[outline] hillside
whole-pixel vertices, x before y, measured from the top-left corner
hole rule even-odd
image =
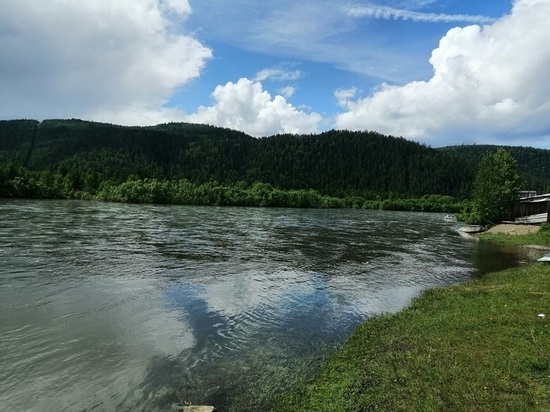
[[[455,157],[475,168],[484,155],[488,152],[494,153],[500,146],[508,151],[517,162],[519,171],[525,181],[525,190],[537,190],[539,193],[548,191],[550,176],[550,150],[540,149],[529,147],[506,146],[486,145],[461,145],[459,146],[451,146],[438,149],[443,152]],[[543,190],[544,183],[546,183],[546,190]]]
[[[0,160],[5,178],[11,177],[17,167],[41,174],[39,178],[47,184],[54,179],[64,179],[73,190],[82,190],[92,193],[105,181],[121,183],[131,179],[152,178],[162,180],[185,179],[198,184],[215,181],[226,184],[264,182],[281,189],[312,189],[331,196],[358,195],[373,198],[378,195],[392,193],[405,197],[437,194],[468,197],[475,169],[467,162],[449,153],[400,138],[386,136],[373,132],[330,131],[317,135],[279,135],[257,139],[240,132],[211,126],[176,123],[147,127],[127,127],[72,119],[37,122],[32,120],[0,121]]]

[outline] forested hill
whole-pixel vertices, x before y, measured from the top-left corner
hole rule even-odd
[[[123,182],[130,178],[185,179],[195,183],[214,181],[226,184],[264,182],[282,189],[314,189],[326,194],[339,196],[354,194],[365,196],[387,193],[409,196],[429,194],[443,194],[463,197],[468,196],[474,172],[464,161],[455,159],[452,155],[400,138],[389,137],[373,132],[331,131],[316,135],[279,135],[257,139],[240,132],[211,126],[177,123],[146,127],[128,127],[74,120],[51,120],[40,122],[29,120],[0,121],[0,162],[5,165],[70,177],[76,189],[93,192],[102,181]]]
[[[450,146],[438,149],[439,150],[469,164],[469,167],[477,167],[480,161],[487,152],[495,153],[500,146],[508,151],[517,162],[519,171],[525,182],[524,186],[526,190],[537,190],[539,193],[543,191],[543,185],[546,184],[546,190],[548,190],[550,178],[550,150],[540,149],[529,147],[508,146],[486,145],[461,145],[457,146]]]

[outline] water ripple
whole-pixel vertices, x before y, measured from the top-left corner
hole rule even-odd
[[[518,260],[501,251],[484,249],[459,237],[440,215],[352,210],[304,210],[179,207],[63,201],[0,201],[0,213],[3,219],[0,229],[0,403],[7,410],[166,410],[172,402],[190,401],[215,404],[221,409],[227,408],[262,382],[277,378],[280,386],[319,363],[321,348],[339,344],[359,322],[373,315],[399,310],[425,288],[465,281],[481,270],[491,270],[490,260],[512,266]],[[492,259],[482,258],[490,252]]]

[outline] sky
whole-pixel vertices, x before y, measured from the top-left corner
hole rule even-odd
[[[333,129],[368,130],[409,139],[434,147],[465,144],[521,145],[550,149],[550,0],[263,0],[1,0],[0,5],[0,119],[28,119],[75,118],[125,125],[151,125],[168,122],[195,122],[236,129],[257,137],[286,133],[311,134]]]

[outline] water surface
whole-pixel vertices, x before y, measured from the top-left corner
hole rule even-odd
[[[5,411],[168,410],[176,402],[215,404],[221,410],[256,410],[267,405],[275,391],[286,390],[316,368],[322,355],[341,343],[357,324],[373,315],[400,310],[425,288],[461,282],[485,272],[518,264],[520,257],[504,249],[463,239],[456,233],[456,224],[445,222],[441,215],[357,210],[314,210],[133,205],[64,201],[0,201],[0,409]]]

